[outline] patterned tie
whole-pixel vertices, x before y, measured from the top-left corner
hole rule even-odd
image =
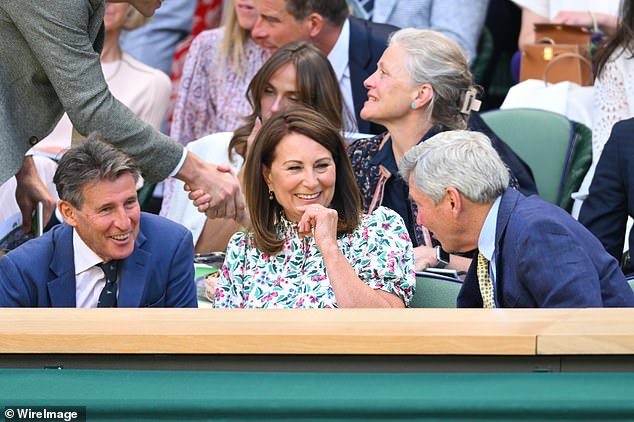
[[[374,0],[360,0],[359,3],[362,6],[366,13],[366,18],[367,20],[371,20],[373,13],[374,4]]]
[[[117,307],[117,279],[118,261],[112,260],[106,263],[102,263],[98,264],[106,276],[106,283],[100,294],[97,307]]]
[[[493,283],[489,271],[489,261],[482,253],[478,252],[477,263],[477,275],[479,283],[479,286],[483,302],[483,308],[495,308],[494,293]]]

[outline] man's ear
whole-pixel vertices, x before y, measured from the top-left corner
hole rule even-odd
[[[319,36],[324,29],[325,22],[323,16],[317,13],[312,13],[306,18],[305,23],[308,28],[308,33],[311,38],[315,38]]]
[[[59,199],[58,207],[63,218],[66,223],[73,227],[76,227],[78,223],[77,216],[77,209],[71,204],[67,201]]]
[[[446,187],[446,199],[448,202],[452,215],[456,218],[459,216],[462,210],[463,203],[462,202],[462,198],[459,192],[456,188],[452,187]]]

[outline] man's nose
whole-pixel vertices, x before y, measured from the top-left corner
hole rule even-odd
[[[254,25],[252,29],[251,30],[251,34],[253,38],[255,38],[262,39],[267,37],[267,34],[262,23],[264,23],[263,22],[262,18],[258,16]]]
[[[124,230],[129,229],[131,220],[129,215],[127,211],[124,207],[121,207],[116,210],[114,217],[114,221],[116,228]]]

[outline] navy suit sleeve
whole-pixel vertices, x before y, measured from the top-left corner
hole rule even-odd
[[[603,307],[599,274],[594,266],[594,260],[582,246],[556,221],[541,219],[540,227],[526,226],[514,245],[515,257],[503,257],[507,262],[502,264],[507,271],[513,273],[520,284],[519,289],[530,293],[536,307]],[[504,303],[503,307],[514,307],[513,303]],[[507,267],[516,260],[516,268]],[[531,302],[527,299],[520,299],[526,302]],[[507,275],[501,274],[502,279]],[[504,286],[503,290],[511,287]]]
[[[596,169],[589,191],[589,196],[583,203],[578,220],[591,231],[601,242],[609,253],[617,259],[621,259],[624,243],[628,215],[627,202],[628,188],[626,184],[628,171],[627,164],[630,156],[634,153],[634,149],[627,148],[627,143],[632,143],[633,139],[627,139],[628,136],[624,133],[622,124],[617,123],[612,132],[604,148]],[[634,121],[629,125],[630,129],[634,129]]]
[[[19,270],[10,256],[5,256],[0,259],[0,307],[31,307],[36,305],[27,300],[31,295],[27,286],[24,282]]]
[[[184,234],[177,246],[169,267],[169,277],[166,294],[165,307],[197,307],[196,287],[194,282],[195,272],[193,263],[194,249],[193,239],[191,232],[187,230]]]

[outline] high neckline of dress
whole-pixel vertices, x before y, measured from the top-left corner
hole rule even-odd
[[[277,230],[279,235],[284,238],[290,235],[298,235],[298,223],[294,223],[287,219],[283,211],[278,215]]]

